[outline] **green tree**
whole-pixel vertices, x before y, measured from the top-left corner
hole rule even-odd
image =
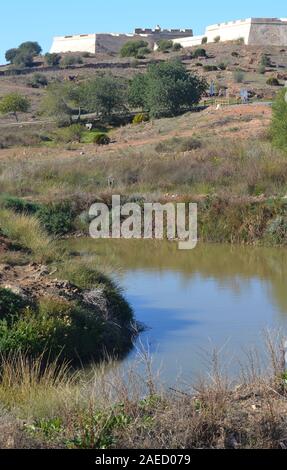
[[[14,60],[17,55],[18,51],[18,49],[16,48],[12,48],[14,49],[10,49],[6,51],[5,57],[7,61],[8,62],[13,63]]]
[[[130,105],[134,108],[140,108],[144,109],[146,106],[147,100],[146,93],[147,95],[148,85],[148,76],[149,75],[140,73],[140,74],[135,75],[131,82],[130,83],[128,93],[128,100]]]
[[[287,90],[286,88],[280,91],[277,95],[275,101],[273,105],[273,109],[271,127],[271,133],[273,145],[286,151],[287,149]]]
[[[138,58],[138,56],[140,52],[143,48],[146,52],[144,53],[147,53],[147,49],[149,51],[149,43],[143,40],[131,40],[124,44],[120,51],[121,58],[122,57],[133,57]]]
[[[13,114],[17,122],[18,122],[18,112],[27,113],[30,107],[30,102],[27,98],[23,96],[18,93],[12,93],[3,97],[1,101],[0,102],[0,113],[5,114]]]
[[[21,44],[18,49],[19,50],[23,52],[25,52],[32,55],[32,56],[36,56],[40,54],[42,51],[42,49],[38,42],[37,42],[28,41]]]
[[[35,56],[40,54],[42,50],[41,46],[36,42],[28,41],[23,43],[17,48],[8,50],[5,55],[6,60],[12,64],[19,67],[33,67],[33,60]]]
[[[194,104],[198,103],[203,93],[207,89],[207,84],[205,80],[193,74],[188,73],[184,65],[179,60],[174,60],[150,65],[147,72],[144,76],[136,76],[131,82],[129,92],[130,105],[137,105],[148,111],[152,117],[159,117],[163,115],[177,115],[184,109],[190,108]]]
[[[59,125],[70,124],[72,119],[73,110],[71,106],[69,97],[67,89],[67,86],[59,82],[48,85],[46,92],[41,104],[41,108],[42,114],[56,118]]]
[[[14,65],[17,67],[33,67],[34,63],[33,56],[31,53],[24,51],[19,51],[15,57],[13,61],[13,65]]]
[[[115,112],[120,112],[126,109],[126,103],[127,99],[125,89],[126,89],[125,84],[121,79],[111,76],[103,76],[87,82],[82,91],[82,95],[86,110],[90,112],[94,112],[100,115],[109,116]]]

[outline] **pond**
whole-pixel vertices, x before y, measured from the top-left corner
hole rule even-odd
[[[263,355],[264,347],[264,330],[269,329],[274,330],[279,328],[287,332],[287,290],[286,286],[287,264],[287,250],[283,248],[269,248],[203,244],[191,251],[179,251],[176,243],[167,242],[132,240],[99,240],[80,239],[68,243],[76,252],[100,265],[109,265],[113,267],[114,275],[124,290],[125,295],[135,311],[136,319],[145,325],[146,329],[141,335],[133,351],[124,362],[124,366],[134,360],[138,349],[144,346],[152,354],[154,371],[160,369],[163,381],[170,385],[174,384],[179,376],[181,381],[192,382],[197,375],[207,373],[210,354],[214,348],[220,350],[224,358],[225,364],[231,373],[238,373],[239,361],[244,362],[248,350],[255,348]]]

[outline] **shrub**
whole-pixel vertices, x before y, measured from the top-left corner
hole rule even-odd
[[[243,71],[241,70],[236,70],[233,75],[234,81],[237,83],[243,83],[245,78],[245,75]]]
[[[224,71],[224,69],[225,71],[227,67],[225,63],[223,62],[221,62],[218,66],[219,69]]]
[[[270,57],[266,54],[263,54],[261,57],[261,61],[260,63],[262,66],[269,67],[271,66],[271,61]]]
[[[174,43],[173,46],[173,51],[179,51],[184,47],[179,43]]]
[[[45,61],[48,66],[57,66],[59,65],[61,60],[61,56],[60,54],[52,53],[49,53],[45,54]]]
[[[158,45],[158,50],[165,53],[169,51],[173,48],[173,41],[171,40],[167,40],[163,39],[159,41],[158,40],[157,47]]]
[[[106,133],[97,133],[94,137],[93,142],[98,145],[106,145],[110,144],[111,141],[109,137]]]
[[[208,39],[206,36],[202,38],[201,44],[207,44],[208,40]]]
[[[269,77],[266,82],[267,85],[272,86],[280,86],[280,84],[279,80],[275,77]]]
[[[133,120],[133,124],[140,124],[144,122],[147,122],[149,119],[148,115],[145,113],[140,113],[135,116],[134,116]]]
[[[239,57],[239,53],[235,51],[234,50],[231,54],[232,57],[237,57],[235,58]]]
[[[51,204],[41,206],[41,207],[37,213],[37,217],[45,229],[48,233],[56,236],[63,235],[67,234],[72,231],[75,214],[69,202],[64,202],[57,203],[49,203]]]
[[[286,93],[286,89],[285,89],[278,93],[275,101],[273,105],[273,109],[271,127],[271,134],[273,143],[275,146],[284,150],[287,150],[287,108]]]
[[[138,58],[139,49],[140,50],[144,48],[148,48],[149,46],[148,42],[147,42],[143,40],[136,40],[134,41],[129,41],[123,45],[123,46],[120,51],[120,56],[123,57],[131,57]]]
[[[138,48],[137,59],[144,59],[146,55],[150,54],[151,52],[149,48],[147,47],[143,47],[139,49]]]
[[[44,87],[48,85],[48,80],[44,74],[38,73],[34,73],[31,78],[27,81],[27,85],[33,88],[39,88]]]
[[[264,75],[266,71],[266,69],[264,65],[260,65],[258,69],[258,73]]]
[[[83,62],[83,60],[81,56],[73,55],[65,55],[61,60],[61,66],[64,67],[68,67],[74,65],[82,64]]]
[[[4,318],[11,317],[14,315],[16,315],[27,306],[27,302],[20,296],[14,293],[10,290],[8,289],[4,289],[0,287],[0,320],[3,320]]]
[[[64,141],[68,143],[72,142],[76,142],[80,143],[83,136],[85,130],[83,126],[82,125],[78,123],[79,124],[73,124],[68,127],[64,128],[61,132],[60,137],[62,137]]]
[[[193,53],[193,58],[207,57],[205,56],[207,56],[206,51],[204,48],[197,48]]]
[[[220,36],[216,36],[214,39],[215,44],[216,43],[219,43],[221,39],[221,37]]]
[[[214,65],[204,65],[203,67],[204,71],[209,72],[213,71],[217,71],[218,69],[218,67]]]
[[[202,146],[201,141],[195,138],[180,138],[177,137],[158,143],[155,148],[156,152],[161,153],[186,152],[190,151],[199,149]]]
[[[29,214],[31,215],[36,214],[40,207],[38,204],[16,197],[10,196],[2,196],[0,200],[0,201],[4,208],[9,209],[17,213],[24,214]]]

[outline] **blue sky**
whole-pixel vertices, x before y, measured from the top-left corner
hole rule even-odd
[[[163,27],[172,28],[180,27],[185,28],[190,27],[194,29],[195,34],[200,34],[206,25],[229,20],[251,17],[287,17],[286,4],[284,0],[276,0],[275,4],[269,0],[242,0],[238,1],[216,0],[195,1],[189,0],[146,0],[142,1],[130,0],[51,0],[47,2],[41,2],[37,0],[2,0],[0,7],[1,26],[0,31],[0,63],[4,63],[4,54],[7,49],[18,46],[22,42],[29,40],[38,41],[45,52],[49,49],[53,35],[100,32],[131,32],[136,27],[153,27],[159,24]]]

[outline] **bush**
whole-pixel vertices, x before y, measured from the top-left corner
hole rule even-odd
[[[17,314],[27,306],[27,302],[21,297],[8,289],[4,289],[0,287],[0,320],[3,320],[5,318],[10,322],[11,318],[6,317],[12,317]]]
[[[285,89],[278,93],[275,101],[273,105],[273,110],[271,126],[271,131],[272,141],[275,146],[282,149],[286,151],[287,149],[287,108],[286,93],[286,89]]]
[[[34,215],[39,210],[40,206],[37,204],[17,197],[9,196],[2,196],[0,200],[1,203],[4,208],[9,209],[17,213],[24,214]]]
[[[149,46],[148,42],[147,42],[143,40],[137,40],[133,41],[129,41],[123,45],[123,46],[120,51],[120,56],[123,57],[131,57],[138,58],[139,51],[143,49],[147,50]]]
[[[207,56],[206,51],[205,49],[201,48],[197,48],[193,53],[193,58],[207,57],[205,56]]]
[[[180,138],[177,137],[158,143],[155,148],[156,152],[161,153],[187,152],[198,149],[202,147],[201,141],[195,138]]]
[[[134,117],[132,122],[134,123],[132,124],[140,124],[144,122],[147,122],[149,119],[148,115],[144,113],[140,113],[135,116]]]
[[[267,85],[272,86],[280,86],[280,84],[279,80],[275,77],[269,77],[266,82]]]
[[[45,75],[40,73],[34,73],[31,78],[27,81],[27,85],[33,88],[39,88],[44,87],[48,85],[48,81]]]
[[[265,67],[270,67],[271,65],[271,60],[269,56],[265,54],[264,53],[261,57],[261,61],[260,64]]]
[[[236,70],[233,75],[234,81],[237,83],[243,83],[245,78],[245,75],[243,71],[241,70]]]
[[[106,133],[98,133],[94,136],[93,141],[94,143],[98,145],[106,145],[110,144],[111,141],[109,137]]]
[[[226,70],[227,67],[225,63],[223,62],[221,62],[218,66],[219,69],[223,71]]]
[[[179,43],[174,43],[173,46],[173,51],[179,51],[184,47]]]
[[[38,219],[48,233],[56,236],[68,234],[74,227],[73,223],[76,215],[71,206],[69,202],[62,202],[58,203],[53,203],[46,205],[41,206],[37,214]]]
[[[63,140],[67,143],[76,142],[80,143],[83,136],[85,130],[83,126],[80,124],[73,124],[69,126],[60,131],[59,138]]]
[[[75,55],[65,55],[61,60],[61,66],[64,67],[68,67],[74,65],[78,65],[83,63],[83,60],[81,56]]]
[[[208,40],[208,38],[207,37],[203,37],[201,43],[203,44],[207,44]]]
[[[173,47],[173,41],[171,40],[167,40],[163,39],[159,41],[158,41],[157,45],[160,52],[164,52],[165,53],[170,51]]]
[[[214,65],[204,65],[203,67],[204,71],[209,72],[213,71],[217,71],[218,69],[218,67]]]
[[[216,36],[214,39],[215,44],[216,43],[219,43],[221,39],[221,37],[220,36]]]
[[[49,53],[45,54],[45,61],[48,66],[57,66],[59,65],[61,60],[61,56],[60,54],[52,53]]]
[[[266,71],[266,69],[264,65],[260,65],[258,69],[258,73],[264,75]]]
[[[232,57],[237,57],[235,58],[239,57],[239,53],[235,51],[234,50],[231,54]]]
[[[137,59],[144,59],[146,55],[150,54],[151,52],[149,48],[147,47],[143,47],[139,49],[138,48]]]

